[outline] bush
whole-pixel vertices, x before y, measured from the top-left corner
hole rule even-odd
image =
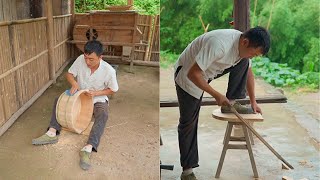
[[[319,85],[320,81],[319,82],[320,73],[318,72],[307,72],[302,74],[297,70],[293,69],[286,64],[282,64],[271,62],[268,58],[262,57],[257,57],[252,60],[252,69],[255,75],[262,77],[265,80],[269,83],[275,86],[280,87],[308,87],[312,89],[319,89]]]

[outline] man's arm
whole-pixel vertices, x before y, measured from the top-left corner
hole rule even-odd
[[[208,93],[215,98],[219,106],[224,105],[230,104],[228,99],[224,96],[218,92],[213,89],[205,80],[203,76],[203,72],[196,62],[190,69],[187,76],[194,84],[204,91]]]
[[[109,88],[107,88],[107,89],[95,91],[90,90],[89,92],[86,92],[86,94],[93,97],[95,96],[110,95],[114,94],[115,92],[113,91]]]
[[[70,85],[72,86],[71,89],[70,93],[73,94],[78,90],[79,90],[79,86],[77,82],[74,78],[73,74],[72,74],[68,72],[67,72],[65,76]]]
[[[247,89],[250,100],[251,105],[254,111],[262,114],[262,112],[256,101],[255,96],[255,86],[254,75],[252,71],[252,69],[250,66],[248,70],[247,85]]]

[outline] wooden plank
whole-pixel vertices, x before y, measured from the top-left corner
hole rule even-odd
[[[109,63],[112,64],[124,64],[129,65],[131,61],[129,60],[121,60],[121,57],[115,58],[117,59],[110,59],[114,57],[103,56],[103,59]],[[160,67],[159,62],[150,62],[152,61],[148,62],[139,60],[133,60],[133,64],[136,65],[143,66],[156,67]]]
[[[287,98],[283,95],[279,95],[281,94],[277,95],[270,95],[262,97],[256,97],[257,104],[258,103],[285,103],[287,102]],[[161,100],[160,101],[160,107],[179,107],[177,99],[163,99]],[[216,100],[212,97],[203,97],[202,99],[201,106],[206,106],[217,105],[217,104]],[[242,104],[248,104],[250,103],[250,99],[248,98],[244,98],[246,99],[237,99],[238,102]]]
[[[215,109],[212,113],[212,117],[218,120],[226,121],[237,122],[241,122],[238,118],[237,116],[232,113],[221,113],[221,109],[219,108],[220,109]],[[264,119],[260,113],[255,113],[257,114],[242,114],[242,117],[248,121],[253,122],[263,122]]]
[[[247,146],[248,145],[244,145],[232,144],[228,144],[227,147],[227,149],[248,149]]]

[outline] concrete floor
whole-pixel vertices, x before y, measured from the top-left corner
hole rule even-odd
[[[254,124],[256,131],[287,161],[296,169],[292,170],[282,170],[281,166],[281,162],[258,138],[254,137],[255,143],[253,147],[253,151],[260,179],[267,180],[274,180],[281,179],[282,176],[287,176],[298,180],[304,178],[311,180],[316,180],[320,179],[320,173],[319,152],[313,138],[311,138],[309,132],[298,123],[293,109],[288,109],[286,104],[260,104],[263,112],[264,122]],[[205,106],[201,108],[200,114],[198,134],[199,158],[199,168],[193,169],[198,179],[203,180],[214,179],[222,149],[222,143],[226,126],[226,122],[213,119],[210,113],[219,106]],[[175,166],[173,171],[162,170],[161,177],[165,180],[178,179],[181,173],[181,169],[179,159],[179,151],[177,133],[177,127],[179,115],[178,108],[160,108],[160,131],[164,145],[160,147],[160,158],[163,164],[170,164]],[[224,180],[244,180],[253,179],[253,173],[247,151],[243,150],[228,150],[226,156],[219,179]],[[160,83],[160,99],[176,98],[175,90],[173,80],[173,69],[162,69]],[[262,96],[278,92],[274,88],[260,80],[256,82],[256,96]],[[227,75],[214,81],[210,84],[222,93],[226,92]],[[319,129],[319,125],[315,127]],[[206,93],[205,96],[210,96]]]

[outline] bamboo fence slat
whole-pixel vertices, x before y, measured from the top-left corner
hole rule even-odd
[[[3,26],[1,27],[0,28],[0,35],[1,33],[0,40],[0,55],[1,53],[0,60],[1,64],[0,65],[0,74],[1,74],[7,71],[13,67],[13,65],[11,60],[12,56],[10,44],[9,35],[9,30],[8,26]]]

